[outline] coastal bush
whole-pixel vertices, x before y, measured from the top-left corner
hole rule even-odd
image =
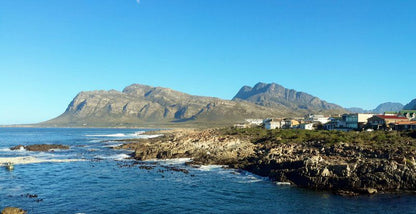
[[[416,140],[416,130],[411,130],[413,131],[409,131],[405,133],[406,135],[412,138],[415,138]]]
[[[324,145],[330,146],[341,143],[346,143],[360,146],[364,146],[382,148],[386,148],[401,147],[412,150],[416,150],[416,131],[409,131],[405,132],[395,131],[384,131],[362,132],[354,131],[346,132],[338,131],[316,130],[285,129],[265,130],[265,129],[256,127],[257,128],[247,128],[243,129],[231,128],[227,128],[220,130],[223,134],[236,135],[248,139],[255,144],[280,144],[316,142],[319,142]]]

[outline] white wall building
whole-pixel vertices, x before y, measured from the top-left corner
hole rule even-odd
[[[329,117],[325,117],[324,115],[319,115],[309,114],[305,116],[305,121],[307,122],[318,123],[325,124],[329,122],[330,122],[330,121]]]
[[[286,122],[282,119],[267,119],[265,120],[264,121],[265,129],[269,130],[274,129],[278,129],[282,128],[282,127],[285,123]]]
[[[299,129],[309,130],[313,130],[314,128],[313,127],[313,123],[303,123],[299,124]]]
[[[261,126],[263,124],[264,120],[262,119],[246,119],[245,121],[251,125]]]

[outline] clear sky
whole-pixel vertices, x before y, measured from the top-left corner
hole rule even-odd
[[[0,124],[31,123],[50,119],[64,112],[67,106],[77,93],[84,90],[111,89],[122,90],[125,86],[135,83],[166,87],[196,95],[210,96],[231,99],[243,85],[253,85],[258,82],[277,83],[289,88],[306,92],[325,100],[346,107],[356,106],[371,110],[383,102],[391,101],[406,104],[416,97],[416,11],[416,0],[389,1],[381,0],[208,0],[106,0],[1,0],[0,5]]]

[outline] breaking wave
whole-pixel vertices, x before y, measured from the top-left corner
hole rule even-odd
[[[123,137],[134,136],[138,136],[134,134],[125,134],[121,133],[117,133],[115,134],[104,134],[90,135],[86,135],[84,136],[91,137]]]
[[[210,171],[222,169],[224,168],[224,165],[202,165],[197,168],[198,169],[202,171]]]
[[[156,159],[146,160],[143,162],[157,162],[161,164],[170,165],[182,165],[186,163],[186,162],[190,162],[191,160],[191,158],[177,158],[175,159]]]
[[[11,151],[10,148],[0,148],[0,152],[7,152]]]
[[[108,144],[103,147],[109,148],[112,148],[117,147],[122,145],[124,144],[118,143],[116,144]]]
[[[30,164],[35,163],[56,162],[54,163],[63,162],[67,162],[82,161],[86,161],[83,159],[51,159],[41,158],[33,156],[25,156],[23,157],[0,157],[0,164],[4,164],[5,163],[10,162],[14,164]]]
[[[117,155],[103,156],[96,156],[95,158],[99,159],[103,159],[118,160],[118,161],[127,159],[131,158],[130,155],[126,154],[115,154]]]
[[[158,134],[156,135],[144,135],[145,131],[138,131],[136,132],[127,134],[125,133],[106,134],[98,134],[86,135],[84,136],[91,137],[104,137],[121,138],[133,138],[146,139],[158,137],[163,135]],[[96,141],[98,140],[93,140]]]

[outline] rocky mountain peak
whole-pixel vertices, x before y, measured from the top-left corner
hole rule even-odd
[[[402,108],[405,110],[416,110],[416,99],[413,99],[413,100]]]
[[[122,92],[130,95],[134,95],[144,97],[147,92],[155,87],[150,86],[146,85],[136,84],[132,84],[132,85],[125,87],[122,91]]]
[[[379,105],[373,110],[371,111],[377,113],[382,113],[390,111],[398,111],[402,110],[403,106],[403,104],[399,103],[387,102]]]
[[[270,84],[258,83],[254,87],[244,86],[232,101],[211,97],[195,96],[167,88],[136,84],[125,87],[122,92],[114,90],[106,91],[89,91],[79,93],[72,101],[62,115],[44,123],[48,124],[71,125],[77,126],[87,124],[108,126],[158,124],[177,124],[183,122],[202,124],[230,124],[241,121],[247,118],[260,118],[302,115],[313,112],[330,112],[326,110],[335,110],[339,113],[345,111],[340,107],[333,104],[329,104],[317,98],[302,92],[297,92],[274,83]]]
[[[323,101],[318,98],[303,92],[298,92],[292,89],[288,89],[278,84],[274,83],[270,83],[270,84],[259,82],[252,88],[248,86],[244,86],[237,94],[232,100],[243,100],[254,103],[259,105],[273,107],[277,107],[284,106],[295,110],[299,109],[303,109],[313,111],[319,111],[332,109],[333,110],[344,110],[343,108],[337,105],[328,103]]]
[[[357,107],[345,108],[349,111],[355,113],[376,113],[381,114],[385,112],[396,112],[402,110],[403,106],[403,104],[394,102],[384,102],[386,103],[379,104],[375,109],[367,110]]]

